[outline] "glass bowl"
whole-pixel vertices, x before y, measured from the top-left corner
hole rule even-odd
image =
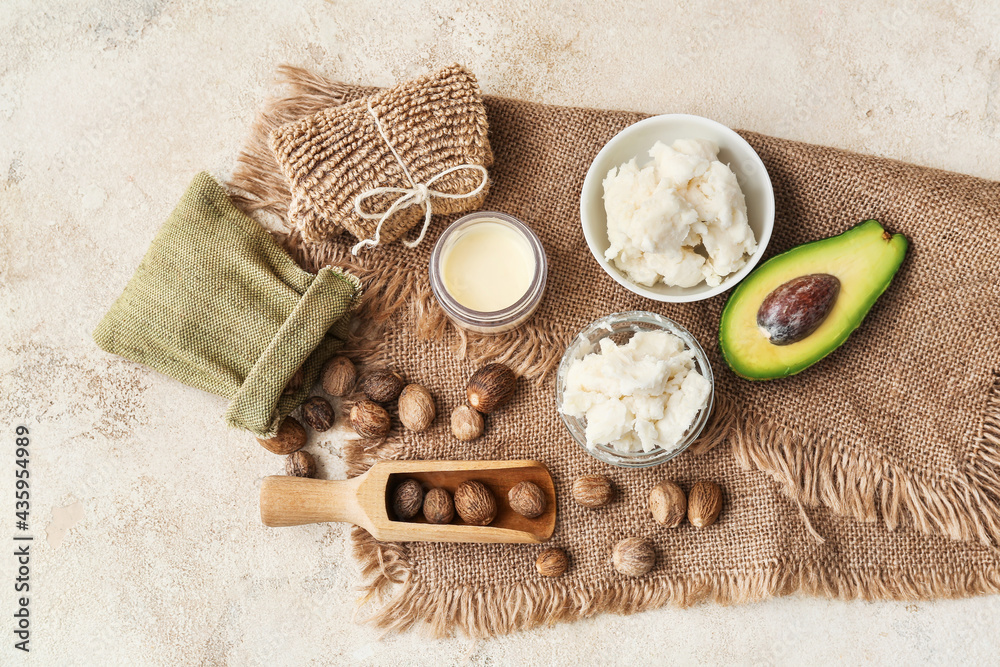
[[[632,468],[650,467],[667,462],[682,453],[699,437],[711,414],[714,403],[714,378],[710,364],[704,350],[688,331],[673,321],[655,313],[643,311],[630,311],[611,314],[592,323],[577,335],[567,348],[558,367],[556,382],[556,404],[560,417],[572,436],[586,452],[603,462],[619,467]],[[707,403],[696,416],[676,449],[669,451],[659,448],[646,452],[625,453],[617,451],[608,445],[588,446],[586,440],[586,418],[578,419],[563,412],[563,397],[568,369],[571,363],[594,351],[602,339],[611,337],[618,346],[625,343],[636,333],[643,331],[666,331],[680,338],[687,348],[694,351],[695,369],[709,381],[710,389]]]

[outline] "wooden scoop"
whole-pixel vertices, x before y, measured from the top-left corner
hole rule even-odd
[[[263,479],[260,496],[261,519],[266,526],[279,527],[331,521],[353,523],[365,529],[380,541],[419,541],[497,543],[535,543],[547,541],[554,531],[556,516],[555,490],[550,473],[541,462],[519,460],[515,461],[379,461],[363,475],[346,481],[334,481],[285,476],[271,476]],[[445,488],[451,495],[463,481],[474,480],[484,483],[495,495],[498,509],[496,517],[490,526],[475,526],[464,523],[457,514],[452,524],[430,524],[420,515],[408,521],[397,521],[391,516],[392,493],[397,485],[408,478],[420,481],[425,491],[435,487]],[[513,511],[507,501],[508,490],[520,481],[530,481],[538,485],[546,497],[547,509],[539,518],[529,520]]]

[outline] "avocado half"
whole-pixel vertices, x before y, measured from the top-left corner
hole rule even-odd
[[[908,247],[908,241],[903,235],[888,233],[877,220],[868,220],[839,235],[798,246],[768,260],[742,281],[730,296],[721,317],[719,335],[722,354],[728,365],[740,376],[753,380],[775,379],[795,374],[819,361],[839,347],[860,324],[876,300],[886,289],[902,263]],[[822,323],[807,337],[788,345],[773,345],[757,325],[758,310],[767,296],[788,281],[811,274],[831,274],[841,281],[839,294]]]

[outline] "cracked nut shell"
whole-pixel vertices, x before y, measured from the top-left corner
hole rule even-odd
[[[369,438],[380,438],[388,434],[391,426],[390,417],[386,410],[376,403],[368,400],[360,400],[352,407],[350,413],[350,419],[353,427],[359,436]]]
[[[488,487],[477,481],[471,480],[462,483],[456,489],[454,496],[455,509],[462,520],[471,525],[485,526],[490,524],[496,516],[497,508],[495,497]]]
[[[697,528],[707,527],[716,521],[722,509],[722,491],[718,484],[704,479],[694,484],[689,492],[687,509],[689,522]]]
[[[543,492],[535,483],[528,481],[521,481],[510,489],[508,493],[508,501],[511,508],[519,514],[527,518],[532,519],[539,517],[544,513],[547,507],[547,502]]]
[[[418,384],[410,384],[403,388],[398,401],[398,413],[400,421],[407,429],[416,432],[421,432],[429,428],[436,416],[436,410],[433,396],[426,388]]]
[[[455,408],[451,415],[451,428],[454,435],[458,440],[465,441],[469,441],[474,440],[482,435],[484,431],[484,420],[481,414],[467,405],[463,404]]]
[[[321,383],[324,391],[333,396],[342,397],[350,394],[356,384],[357,372],[353,362],[345,356],[335,356],[325,363],[321,376]]]
[[[557,548],[552,548],[542,551],[536,559],[536,567],[539,574],[548,577],[555,577],[563,575],[568,567],[568,558],[564,550]]]
[[[301,449],[306,443],[307,435],[303,426],[295,419],[291,417],[286,417],[279,427],[275,436],[268,439],[257,438],[258,442],[266,449],[276,454],[286,455]]]
[[[336,416],[333,408],[327,400],[319,396],[313,396],[304,402],[301,407],[301,415],[304,421],[314,430],[318,432],[323,432],[329,430],[334,425]]]
[[[616,544],[613,550],[613,563],[616,570],[625,576],[638,577],[650,571],[655,564],[656,556],[652,543],[644,537],[629,537]]]
[[[648,506],[654,520],[658,523],[669,528],[677,527],[683,520],[687,512],[687,499],[684,493],[676,483],[665,479],[651,489],[648,498]]]
[[[420,483],[413,479],[406,479],[397,486],[394,492],[392,504],[394,515],[398,520],[408,521],[413,518],[420,512],[424,499],[424,495],[422,487]]]
[[[500,408],[510,400],[514,393],[516,386],[516,376],[507,366],[497,363],[493,363],[485,366],[476,371],[470,379],[467,386],[467,398],[470,406],[481,413],[489,414]]]
[[[369,372],[362,380],[362,391],[369,399],[378,403],[386,403],[396,400],[400,395],[405,385],[404,380],[397,374],[386,369],[382,369]]]
[[[585,475],[576,479],[573,484],[572,493],[574,500],[582,506],[590,508],[598,508],[606,505],[614,499],[614,490],[610,480],[602,475]]]
[[[300,366],[293,374],[287,383],[283,391],[283,395],[289,395],[294,394],[300,390],[304,381],[304,372],[302,367]]]
[[[307,452],[300,450],[288,455],[285,461],[285,465],[286,475],[293,476],[311,478],[315,476],[316,470],[316,465],[313,456]]]
[[[451,522],[454,517],[454,505],[451,496],[446,489],[438,488],[431,488],[424,497],[423,508],[423,513],[428,522],[435,524],[446,524]]]

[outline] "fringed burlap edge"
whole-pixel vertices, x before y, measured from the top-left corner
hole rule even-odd
[[[997,373],[987,394],[982,421],[975,443],[959,466],[962,476],[931,478],[837,442],[830,436],[808,437],[777,424],[744,418],[737,421],[731,440],[732,452],[743,468],[765,471],[779,483],[790,498],[809,506],[824,505],[839,514],[870,523],[880,519],[891,531],[904,524],[927,534],[940,534],[956,540],[974,541],[996,549],[1000,543],[1000,377]]]
[[[393,633],[423,626],[433,637],[447,637],[458,631],[475,638],[484,638],[591,617],[603,613],[630,614],[654,609],[670,604],[684,607],[703,602],[726,604],[746,603],[799,592],[827,598],[847,600],[925,600],[937,598],[957,598],[1000,592],[1000,571],[972,572],[966,575],[945,575],[930,569],[914,572],[884,568],[866,573],[834,571],[808,561],[793,563],[783,562],[760,565],[748,572],[719,572],[702,574],[682,580],[642,580],[599,587],[533,580],[511,585],[443,590],[426,586],[412,571],[405,545],[379,543],[361,528],[351,529],[355,557],[360,561],[369,583],[365,586],[365,601],[380,607],[362,620]]]

